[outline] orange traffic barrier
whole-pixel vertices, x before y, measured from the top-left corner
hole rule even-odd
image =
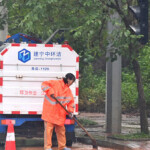
[[[15,137],[14,128],[15,120],[11,120],[7,119],[6,120],[2,120],[1,123],[7,125],[8,125],[7,133],[5,146],[5,150],[16,150]]]

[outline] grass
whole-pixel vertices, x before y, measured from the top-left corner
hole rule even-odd
[[[90,126],[94,125],[98,125],[98,123],[87,119],[78,119],[79,122],[84,126],[89,126],[92,125]]]
[[[134,133],[134,134],[120,135],[122,134],[118,135],[114,135],[111,137],[124,140],[137,140],[150,139],[150,134],[138,133]]]

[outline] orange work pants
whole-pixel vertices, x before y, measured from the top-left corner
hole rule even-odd
[[[66,127],[57,125],[44,121],[44,128],[45,126],[44,135],[44,150],[46,150],[52,147],[52,136],[54,127],[55,127],[56,137],[57,135],[58,146],[58,150],[61,150],[66,147],[66,141],[65,128]]]

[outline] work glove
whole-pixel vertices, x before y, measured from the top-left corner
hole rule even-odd
[[[73,113],[69,113],[69,117],[72,119],[74,117]]]
[[[54,94],[51,94],[50,97],[54,98],[55,97]]]

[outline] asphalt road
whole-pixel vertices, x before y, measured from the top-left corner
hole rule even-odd
[[[87,145],[79,143],[73,143],[72,148],[70,149],[75,150],[95,150],[97,149],[93,149],[93,148],[91,145]],[[17,147],[16,150],[44,150],[43,147]],[[108,148],[98,147],[98,150],[114,150],[109,148]],[[54,150],[58,150],[58,148],[56,147],[51,148]],[[0,150],[4,150],[4,146],[3,148],[1,145]]]
[[[30,147],[26,148],[19,148],[16,150],[43,150],[43,146],[42,148],[38,147],[39,148],[34,147],[30,148]],[[95,150],[97,149],[87,148],[89,147],[79,148],[75,147],[70,150]],[[103,148],[99,147],[98,150],[111,150],[113,149]],[[57,148],[53,148],[53,150],[59,150]]]
[[[99,138],[99,136],[106,138],[105,127],[105,116],[104,114],[96,113],[82,113],[77,117],[79,118],[83,118],[95,121],[99,124],[98,125],[93,127],[88,127],[87,125],[86,129],[91,135],[97,138]],[[17,147],[17,149],[15,150],[43,150],[43,147],[33,147],[33,146],[37,146],[33,145],[33,141],[29,140],[33,138],[34,142],[35,140],[37,145],[38,146],[40,146],[42,145],[40,141],[39,141],[38,145],[36,140],[32,136],[35,134],[35,132],[32,133],[32,132],[35,128],[37,138],[38,137],[43,137],[43,131],[34,127],[36,127],[37,124],[35,124],[35,126],[30,126],[27,124],[23,127],[25,127],[25,130],[18,129],[15,134],[15,136],[20,138],[20,137],[24,136],[26,137],[28,141],[27,143],[31,142],[30,143],[30,147]],[[139,121],[139,116],[122,115],[122,132],[123,134],[132,133],[136,133],[140,130]],[[142,142],[136,141],[116,141],[116,140],[112,142],[114,142],[118,144],[120,144],[134,150],[138,148],[138,150],[150,150],[150,141],[140,141]],[[72,150],[94,150],[91,145],[86,145],[78,143],[73,143],[73,145]],[[83,131],[78,127],[75,128],[76,136],[77,137],[87,137]],[[23,143],[19,142],[20,144],[17,146],[28,146],[29,144],[26,145],[26,142],[23,140],[22,139]],[[99,147],[98,150],[114,150],[110,148],[109,148]],[[0,147],[0,150],[4,150],[4,147]],[[57,150],[56,146],[55,148],[54,146],[53,150]],[[149,125],[150,123],[150,118],[148,118],[149,120]],[[0,138],[0,143],[3,143],[1,140]],[[80,141],[77,140],[77,142],[83,142],[79,140]],[[101,142],[99,145],[103,145]],[[102,137],[102,141],[104,140]],[[43,138],[41,141],[43,142]],[[86,143],[88,142],[84,142],[82,143]],[[106,146],[105,142],[104,145]],[[0,137],[1,138],[1,134]]]

